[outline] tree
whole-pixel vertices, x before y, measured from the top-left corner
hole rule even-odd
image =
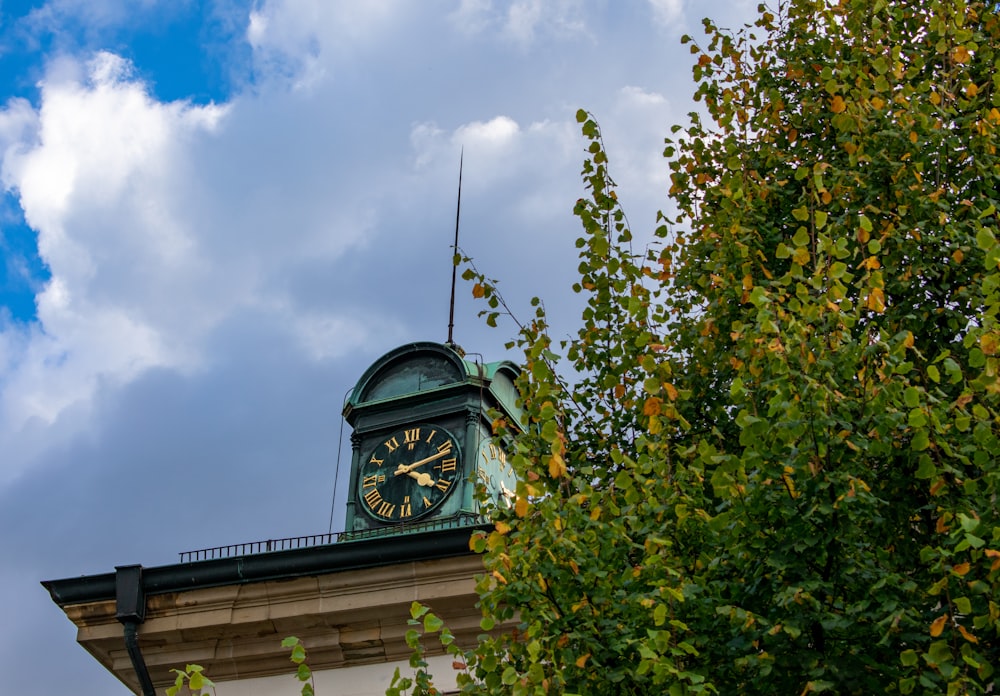
[[[525,355],[521,386],[527,421],[512,460],[522,479],[514,509],[498,512],[496,531],[473,540],[488,569],[480,584],[486,629],[514,620],[517,631],[485,639],[464,656],[463,693],[891,693],[988,693],[1000,659],[1000,455],[998,393],[1000,250],[996,237],[1000,174],[1000,11],[994,2],[943,0],[899,4],[879,0],[789,0],[773,11],[761,5],[756,25],[732,34],[705,20],[706,44],[692,43],[696,96],[708,110],[666,143],[676,212],[662,216],[653,245],[638,253],[615,193],[597,123],[586,112],[578,114],[590,149],[582,174],[590,196],[575,206],[582,225],[579,291],[588,297],[577,338],[557,348],[549,338],[542,304],[516,340]],[[505,307],[493,283],[469,269],[492,322]]]

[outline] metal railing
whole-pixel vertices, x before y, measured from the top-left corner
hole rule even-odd
[[[472,527],[489,523],[489,517],[474,513],[463,513],[455,517],[424,522],[402,523],[398,525],[361,530],[274,539],[220,546],[182,552],[179,554],[181,563],[230,558],[256,554],[290,550],[390,536],[419,531],[421,532]]]

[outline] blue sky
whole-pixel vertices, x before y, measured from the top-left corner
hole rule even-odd
[[[691,55],[678,41],[683,32],[698,35],[703,14],[732,27],[751,17],[756,0],[208,0],[0,0],[0,506],[0,662],[5,692],[124,696],[126,690],[74,642],[74,628],[39,585],[41,580],[107,572],[122,564],[163,565],[186,549],[327,532],[334,482],[346,478],[349,453],[338,470],[342,400],[370,363],[410,340],[445,340],[459,153],[464,149],[461,247],[525,317],[533,295],[543,298],[559,338],[568,335],[580,308],[571,288],[576,265],[574,203],[584,192],[579,176],[585,150],[574,116],[579,107],[593,111],[602,125],[622,199],[639,240],[654,228],[656,211],[667,205],[663,138],[692,111]],[[456,341],[488,360],[502,359],[514,326],[484,327],[468,287],[458,289]],[[344,486],[339,487],[333,530],[343,525]]]

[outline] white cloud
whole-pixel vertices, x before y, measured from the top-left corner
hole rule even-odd
[[[476,121],[459,127],[452,137],[452,141],[463,145],[467,143],[472,147],[479,146],[490,148],[507,146],[520,134],[520,128],[514,120],[501,114],[487,122]]]
[[[639,87],[633,86],[626,86],[621,89],[621,93],[625,100],[629,101],[637,105],[661,105],[667,103],[664,96],[655,92],[648,92]]]
[[[308,88],[323,80],[337,60],[374,40],[385,25],[398,21],[401,9],[399,0],[367,0],[363,2],[331,2],[327,0],[266,0],[260,7],[250,12],[246,37],[253,50],[258,79],[265,82],[275,79],[292,82],[296,88]]]
[[[676,23],[683,18],[683,0],[648,0],[652,10],[655,21],[664,26],[669,26]]]
[[[496,3],[491,0],[462,0],[457,10],[452,13],[450,20],[459,31],[470,35],[494,33],[525,48],[543,38],[563,38],[587,34],[585,4],[578,0],[518,0]]]
[[[170,296],[183,296],[177,285],[199,261],[191,231],[178,219],[172,203],[165,199],[165,184],[177,175],[181,147],[189,135],[212,133],[226,112],[223,107],[156,103],[132,77],[129,64],[118,56],[100,52],[87,64],[84,81],[73,79],[81,73],[61,63],[42,84],[42,107],[29,118],[22,101],[11,102],[0,114],[0,124],[20,123],[21,136],[6,147],[2,170],[4,185],[17,192],[27,221],[38,232],[39,252],[53,276],[36,300],[41,330],[15,346],[7,360],[19,366],[3,383],[0,421],[9,434],[33,419],[52,424],[69,405],[87,401],[101,379],[120,384],[152,366],[184,367],[193,357],[185,345],[192,337],[180,321],[168,321]]]

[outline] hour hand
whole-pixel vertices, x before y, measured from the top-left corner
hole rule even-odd
[[[408,471],[407,475],[415,479],[420,486],[431,487],[435,485],[435,481],[430,475],[425,472],[420,472]]]
[[[430,456],[407,465],[400,464],[394,473],[394,475],[400,475],[407,474],[416,468],[444,456],[448,453],[448,449],[444,451],[440,451]]]

